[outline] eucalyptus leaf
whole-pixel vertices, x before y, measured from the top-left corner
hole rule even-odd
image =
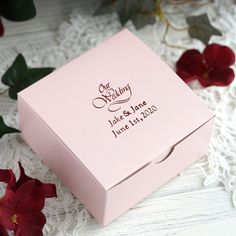
[[[36,16],[36,9],[33,0],[1,0],[0,3],[0,14],[6,18],[6,19],[14,21],[22,21],[30,19]]]
[[[190,37],[198,39],[204,43],[206,45],[207,45],[212,35],[222,36],[222,34],[219,30],[212,26],[209,19],[207,14],[200,14],[202,15],[194,16],[190,16],[186,18],[186,21],[189,26],[189,30],[188,30]]]
[[[17,99],[17,93],[29,86],[51,73],[51,72],[55,69],[50,67],[42,68],[28,68],[28,67],[24,58],[22,54],[19,54],[16,58],[13,63],[8,69],[5,73],[2,78],[2,83],[8,86],[9,86],[9,91],[8,93],[10,98],[15,99]]]
[[[3,135],[11,133],[18,133],[21,132],[17,129],[6,125],[4,121],[2,116],[0,116],[0,138],[4,137],[3,136]]]

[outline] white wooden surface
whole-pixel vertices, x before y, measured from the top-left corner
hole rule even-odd
[[[88,223],[80,235],[88,236],[97,235],[107,236],[114,235],[132,235],[139,236],[137,235],[153,236],[151,235],[166,236],[172,235],[181,236],[213,236],[232,236],[236,235],[236,211],[232,206],[230,195],[223,190],[223,187],[215,184],[210,187],[205,188],[201,185],[204,177],[197,164],[194,164],[185,171],[182,175],[177,177],[168,184],[155,192],[106,228],[101,228],[92,218]],[[57,30],[60,23],[67,19],[69,15],[74,8],[82,7],[86,9],[90,5],[98,2],[94,0],[85,0],[81,1],[77,0],[35,0],[38,13],[36,18],[30,21],[19,23],[4,21],[6,32],[4,37],[0,39],[0,51],[5,49],[22,43],[57,38]]]

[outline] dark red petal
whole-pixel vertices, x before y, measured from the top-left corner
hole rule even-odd
[[[46,199],[47,198],[57,197],[56,188],[55,184],[52,184],[42,183],[42,187],[44,191]]]
[[[21,235],[20,235],[20,231],[18,226],[17,226],[14,231],[14,235],[17,236],[23,236]]]
[[[4,169],[0,169],[0,182],[8,183],[11,177],[11,171],[9,170]]]
[[[217,44],[209,44],[205,49],[203,53],[203,57],[208,68],[209,68],[228,67],[234,64],[235,60],[235,55],[231,48],[229,48],[229,47]]]
[[[8,236],[8,234],[4,226],[0,224],[0,235],[3,236]]]
[[[17,182],[16,183],[16,188],[18,189],[21,185],[30,180],[34,180],[32,178],[28,177],[25,173],[24,169],[21,164],[22,163],[18,162],[20,171],[20,176]]]
[[[41,236],[43,235],[42,230],[46,222],[46,219],[42,212],[37,212],[37,213],[30,214],[32,213],[26,214],[19,214],[18,217],[18,224],[19,226],[16,235],[23,236]]]
[[[188,83],[195,80],[198,80],[199,76],[193,75],[195,76],[190,76],[185,78],[184,81],[184,82]]]
[[[14,174],[12,170],[10,170],[11,175],[10,179],[7,184],[7,189],[9,189],[13,191],[15,191],[16,187],[15,185],[16,183],[16,179]]]
[[[1,37],[4,33],[4,29],[1,18],[0,19],[0,35]]]
[[[230,84],[234,79],[235,76],[234,73],[233,69],[229,68],[218,68],[220,69],[216,69],[209,73],[208,77],[206,78],[200,78],[199,81],[200,82],[202,86],[207,87],[212,85],[221,86],[226,86]]]
[[[42,183],[41,181],[37,180],[42,186],[41,186],[43,189],[45,193],[45,196],[46,198],[57,197],[56,190],[56,186],[53,184]],[[34,179],[26,175],[24,169],[19,161],[20,176],[19,179],[16,184],[16,188],[19,188],[21,185],[30,180],[34,180]]]
[[[16,198],[16,194],[12,191],[8,189],[7,188],[5,194],[3,197],[0,201],[0,223],[6,228],[12,230],[14,230],[15,226],[16,226],[13,221],[12,218],[13,215],[17,213],[16,212],[15,208],[17,200]]]
[[[17,199],[18,199],[17,212],[24,213],[32,213],[41,211],[43,209],[45,202],[45,194],[41,183],[37,180],[30,180],[20,186],[16,193]]]
[[[176,64],[176,71],[179,76],[185,81],[187,82],[192,80],[194,77],[192,76],[201,76],[206,72],[206,68],[204,64],[202,59],[202,55],[198,50],[192,49],[193,50],[188,50],[182,54],[182,55]]]

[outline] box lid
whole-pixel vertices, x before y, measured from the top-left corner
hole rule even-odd
[[[88,170],[105,189],[109,189],[135,172],[199,127],[213,116],[207,108],[187,85],[153,52],[135,36],[127,30],[123,30],[100,45],[67,64],[31,86],[25,89],[18,94],[39,116],[74,154],[82,165]]]

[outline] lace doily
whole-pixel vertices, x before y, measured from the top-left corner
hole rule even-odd
[[[75,11],[68,22],[63,23],[60,28],[57,41],[43,41],[36,43],[30,43],[7,50],[1,53],[0,58],[0,76],[4,73],[19,52],[25,56],[28,64],[35,67],[46,66],[59,67],[74,58],[75,58],[122,29],[115,15],[110,15],[95,17]],[[211,87],[202,89],[196,84],[191,85],[196,92],[216,115],[216,120],[213,135],[211,140],[207,157],[199,162],[199,166],[202,170],[206,178],[203,184],[207,186],[217,181],[223,184],[232,197],[232,202],[236,207],[236,81],[226,88],[216,87]],[[44,235],[77,235],[90,216],[86,210],[61,182],[40,160],[37,156],[23,140],[17,135],[5,135],[0,142],[0,157],[1,163],[0,168],[11,168],[18,172],[17,161],[21,161],[28,175],[46,182],[56,183],[57,188],[58,198],[51,199],[47,200],[43,211],[47,217],[47,222],[44,228]],[[195,11],[193,12],[197,14],[204,10],[212,20],[215,26],[223,32],[223,37],[213,37],[212,41],[227,45],[236,50],[236,42],[235,38],[236,32],[236,6],[228,5],[222,1],[216,0],[214,4]],[[162,43],[162,37],[164,30],[164,24],[158,21],[156,25],[144,27],[142,30],[136,31],[131,23],[128,23],[127,28],[133,32],[147,44],[169,64],[172,68],[184,49],[171,48]],[[11,100],[6,96],[0,96],[0,113],[8,124],[17,127],[17,107],[16,102]],[[178,45],[188,45],[192,48],[203,49],[203,45],[199,41],[192,39],[185,33],[170,32],[168,35],[168,41],[173,44]],[[182,26],[184,23],[184,17],[177,17],[173,19],[176,26]],[[4,186],[0,184],[0,196],[4,191]],[[3,91],[6,88],[1,83],[0,87]],[[167,9],[170,11],[174,9]]]

